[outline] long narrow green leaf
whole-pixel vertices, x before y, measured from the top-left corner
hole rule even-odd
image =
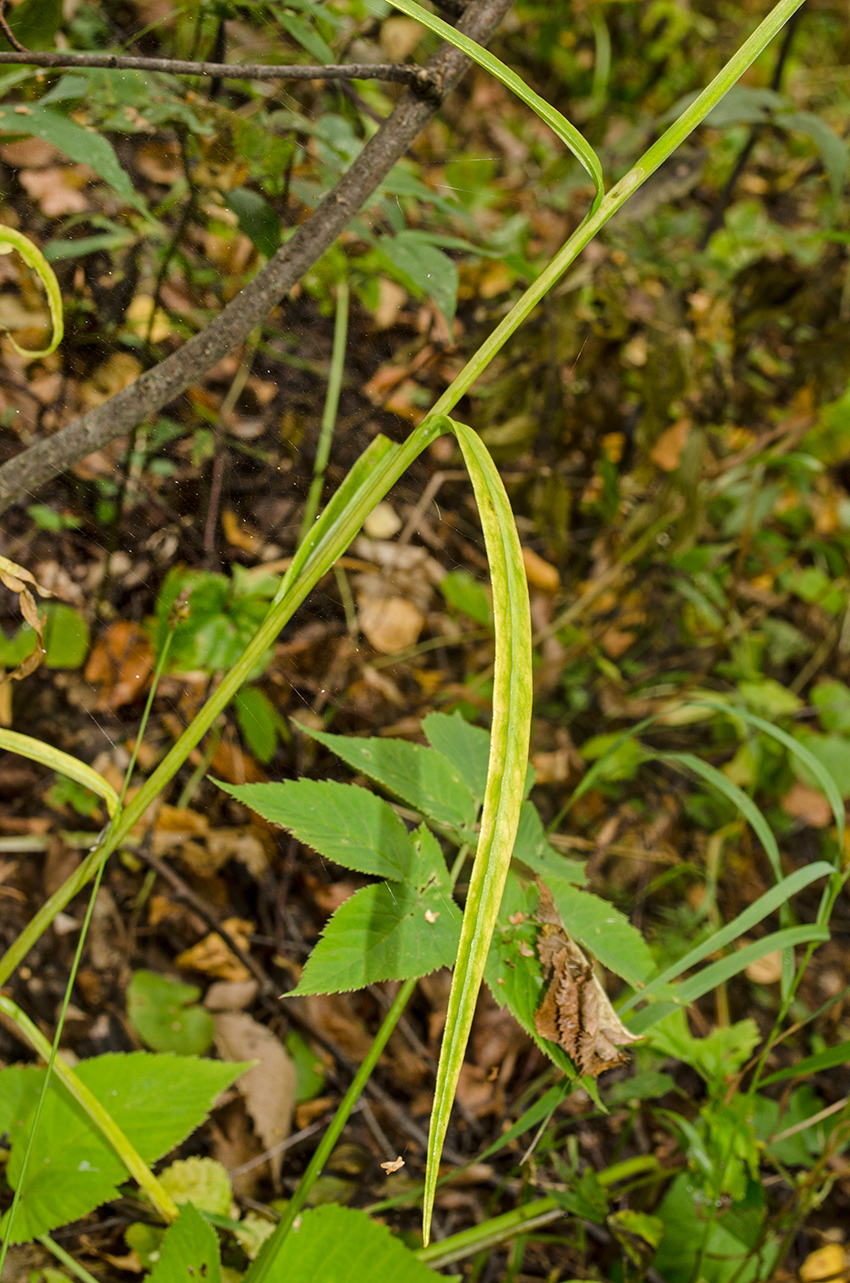
[[[682,973],[691,969],[707,957],[725,947],[786,903],[801,890],[819,878],[832,876],[833,867],[825,861],[819,861],[794,872],[768,891],[729,923],[668,967],[618,1009],[621,1015],[631,1009],[644,999],[662,990]]]
[[[711,784],[739,809],[758,835],[771,862],[777,881],[782,880],[782,871],[779,851],[775,837],[765,817],[750,797],[737,785],[716,768],[693,754],[670,752],[657,755],[657,759],[688,768],[707,782]]]
[[[41,741],[17,732],[0,727],[0,748],[21,755],[71,779],[100,796],[105,802],[110,819],[114,817],[119,807],[118,794],[109,782],[91,767],[68,754]]]
[[[700,702],[700,706],[707,707],[730,718],[738,718],[762,731],[787,748],[811,773],[818,782],[829,802],[836,822],[840,847],[843,840],[845,821],[845,812],[842,797],[833,777],[811,751],[785,731],[747,709],[736,706],[718,705],[708,701]]]
[[[792,948],[797,945],[811,941],[824,941],[830,938],[829,929],[811,924],[788,928],[771,934],[740,949],[704,969],[678,986],[676,995],[684,1005],[692,1002],[743,970],[749,965],[770,953]]]
[[[760,1088],[782,1081],[803,1077],[809,1077],[815,1074],[834,1067],[847,1064],[850,1060],[850,1040],[841,1043],[805,1058],[795,1064],[762,1079],[759,1084]]]
[[[520,544],[510,504],[497,469],[479,437],[465,425],[450,421],[469,471],[482,524],[491,575],[496,642],[493,707],[489,763],[479,840],[468,892],[439,1063],[428,1145],[423,1224],[424,1243],[428,1243],[440,1158],[490,944],[510,862],[522,804],[527,765],[532,701],[532,650],[528,591]]]
[[[628,1024],[633,1033],[642,1034],[674,1010],[686,1006],[742,971],[751,963],[770,953],[790,951],[796,945],[812,942],[821,942],[831,938],[828,929],[819,925],[807,924],[802,926],[787,928],[763,938],[735,952],[704,969],[671,991],[671,1000],[660,1001],[640,1011]]]
[[[564,143],[590,176],[596,190],[590,213],[596,212],[604,194],[604,177],[598,157],[579,131],[555,108],[533,90],[515,73],[486,49],[434,14],[424,9],[414,0],[391,0],[394,6],[418,21],[463,52],[495,77],[511,90],[543,120]]]

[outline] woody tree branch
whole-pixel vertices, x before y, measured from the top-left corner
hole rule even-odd
[[[311,65],[305,64],[246,64],[183,60],[140,56],[59,51],[31,51],[16,43],[14,51],[0,51],[0,65],[26,65],[58,70],[79,69],[133,70],[150,73],[244,80],[334,80],[371,79],[401,83],[427,92],[434,78],[428,69],[413,65],[381,63]],[[14,38],[0,10],[0,27],[8,41]]]
[[[427,97],[406,89],[394,110],[316,211],[211,323],[171,355],[126,388],[47,439],[34,444],[0,468],[0,513],[38,489],[51,479],[130,430],[175,399],[243,341],[334,242],[435,113],[442,101],[454,90],[471,62],[453,46],[443,45],[426,66],[431,89]],[[456,26],[478,43],[487,43],[513,0],[471,0]]]

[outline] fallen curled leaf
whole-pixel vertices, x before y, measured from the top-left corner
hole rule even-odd
[[[117,619],[97,642],[88,660],[84,675],[87,682],[100,688],[97,710],[114,710],[133,701],[145,686],[153,667],[154,655],[148,635],[140,626],[130,621]]]
[[[386,1174],[392,1174],[398,1171],[405,1166],[405,1161],[400,1155],[394,1160],[383,1162],[380,1165]]]
[[[212,932],[196,944],[179,955],[175,961],[178,967],[199,972],[225,980],[242,982],[250,979],[250,972],[232,952],[218,933]],[[256,928],[252,922],[236,918],[229,918],[221,924],[237,945],[247,952],[251,936]]]
[[[416,644],[425,623],[425,617],[415,604],[403,597],[394,596],[386,598],[364,596],[359,603],[358,616],[362,631],[374,649],[384,654],[397,654]]]
[[[39,584],[27,569],[0,555],[0,581],[11,591],[18,594],[20,610],[25,620],[36,634],[37,641],[34,649],[8,677],[0,679],[0,684],[4,681],[21,680],[30,675],[41,663],[46,653],[43,635],[43,623],[38,611],[35,600],[26,584],[32,584],[41,595],[47,597],[54,596],[53,592]]]
[[[224,1061],[240,1061],[251,1060],[257,1062],[236,1080],[236,1085],[243,1098],[257,1134],[267,1150],[272,1150],[289,1136],[297,1091],[297,1075],[294,1063],[283,1045],[271,1030],[243,1012],[221,1011],[214,1016],[216,1050]],[[270,1161],[275,1181],[279,1177],[283,1154],[279,1152],[270,1154]]]
[[[548,988],[535,1015],[535,1026],[539,1035],[562,1047],[576,1064],[581,1073],[596,1077],[605,1070],[624,1063],[627,1057],[621,1048],[640,1040],[622,1023],[594,972],[592,963],[567,934],[550,891],[538,877],[540,900],[535,917],[541,928],[537,942],[538,954]]]
[[[258,555],[263,545],[263,538],[240,518],[232,508],[226,507],[222,512],[221,518],[222,526],[228,544],[250,554]]]

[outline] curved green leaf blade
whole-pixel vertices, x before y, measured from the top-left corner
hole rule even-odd
[[[60,288],[54,271],[38,247],[27,237],[15,229],[4,225],[0,225],[0,253],[7,253],[13,250],[17,251],[26,264],[37,274],[46,292],[53,329],[53,333],[50,344],[46,348],[38,350],[29,350],[21,348],[10,333],[9,340],[18,353],[30,359],[40,358],[51,354],[58,346],[64,336],[64,320]]]
[[[432,13],[424,9],[413,0],[391,0],[394,6],[415,19],[453,45],[493,75],[530,107],[549,126],[581,164],[594,183],[595,191],[591,212],[595,212],[604,194],[604,179],[600,162],[596,154],[581,134],[561,113],[529,87],[520,77],[486,49]]]
[[[518,535],[507,495],[495,465],[479,437],[465,425],[450,420],[472,481],[483,529],[492,582],[496,644],[492,724],[488,776],[478,844],[465,909],[438,1070],[434,1104],[429,1135],[423,1220],[424,1242],[428,1242],[441,1153],[515,839],[526,778],[532,702],[531,626],[527,583]]]
[[[832,876],[833,867],[825,861],[818,861],[791,874],[760,897],[733,920],[667,968],[631,997],[619,1010],[621,1016],[642,1000],[663,989],[680,975],[707,957],[725,947],[779,908],[790,901],[791,897],[817,879]]]

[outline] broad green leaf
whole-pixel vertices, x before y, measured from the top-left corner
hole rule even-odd
[[[416,834],[417,857],[404,882],[380,883],[359,889],[335,911],[306,964],[295,995],[346,991],[362,988],[371,983],[394,979],[401,980],[430,973],[442,966],[450,966],[455,957],[460,927],[460,914],[455,906],[442,853],[433,836],[423,825]]]
[[[362,873],[394,880],[406,880],[416,863],[416,850],[406,827],[387,802],[363,787],[329,781],[321,782],[300,780],[275,783],[233,786],[217,781],[218,786],[272,823],[282,825],[302,842],[342,866]]]
[[[155,1265],[146,1283],[190,1283],[193,1279],[202,1280],[206,1283],[222,1283],[219,1248],[215,1232],[190,1202],[183,1207],[177,1221],[166,1231]]]
[[[264,692],[256,686],[247,685],[240,690],[235,700],[237,719],[240,730],[250,750],[259,761],[266,764],[273,758],[278,743],[278,715]]]
[[[258,250],[267,258],[271,258],[281,245],[280,219],[274,209],[264,197],[248,188],[238,187],[231,191],[222,193],[222,198],[229,209],[238,216],[240,230],[247,235]]]
[[[650,981],[624,1004],[620,1011],[621,1016],[642,1000],[662,990],[681,974],[691,969],[708,956],[726,947],[783,905],[789,902],[793,896],[819,878],[832,876],[833,867],[825,861],[818,861],[791,874],[763,895],[728,924],[701,943]]]
[[[271,1256],[262,1254],[244,1276],[243,1283],[259,1283],[269,1277],[283,1283],[366,1283],[434,1283],[435,1274],[415,1257],[387,1227],[371,1221],[364,1212],[332,1204],[301,1213],[298,1224]]]
[[[547,881],[554,877],[579,885],[587,881],[584,865],[561,854],[549,843],[537,809],[531,802],[525,801],[522,806],[512,859],[520,861]]]
[[[743,681],[738,684],[738,692],[754,712],[767,718],[777,718],[791,714],[802,708],[802,699],[774,679],[763,678],[755,681]]]
[[[448,572],[440,581],[438,587],[445,600],[452,606],[475,622],[486,628],[492,627],[492,608],[490,596],[485,587],[466,570],[460,569]]]
[[[46,618],[44,632],[44,638],[46,650],[45,665],[49,668],[77,669],[84,663],[89,646],[89,630],[87,622],[80,612],[62,602],[49,602],[45,608]]]
[[[202,994],[196,986],[178,983],[151,971],[142,969],[133,973],[126,991],[127,1014],[130,1021],[148,1047],[157,1052],[172,1052],[182,1055],[203,1055],[212,1045],[214,1029],[212,1016],[204,1008],[195,1005]]]
[[[652,955],[642,935],[613,905],[597,896],[577,888],[564,878],[550,876],[547,881],[566,930],[573,938],[606,967],[622,977],[634,987],[642,985],[653,969]]]
[[[46,348],[35,351],[23,350],[9,334],[9,339],[16,351],[27,358],[33,359],[50,355],[59,346],[64,334],[64,324],[61,294],[57,279],[52,268],[38,247],[27,237],[13,228],[0,223],[0,255],[15,250],[29,267],[37,274],[46,292],[53,330],[51,341]],[[0,117],[6,114],[0,108]]]
[[[695,1196],[693,1174],[685,1172],[675,1178],[656,1213],[664,1225],[664,1236],[654,1260],[655,1271],[668,1283],[690,1283],[698,1270],[705,1283],[751,1283],[772,1277],[779,1244],[775,1236],[770,1233],[757,1254],[754,1250],[761,1237],[764,1211],[760,1194],[757,1205],[747,1208],[749,1215],[743,1217],[735,1205],[717,1211]]]
[[[422,1235],[427,1247],[440,1158],[501,900],[518,826],[527,773],[532,701],[531,627],[527,580],[513,513],[496,466],[477,434],[461,423],[448,421],[458,440],[472,482],[484,536],[492,584],[496,641],[493,686],[493,711],[488,776],[477,848],[466,902],[438,1069],[434,1105],[429,1133]]]
[[[25,133],[39,137],[56,147],[76,163],[86,163],[129,204],[144,211],[145,204],[135,191],[128,175],[121,165],[111,144],[103,135],[78,124],[58,111],[35,104],[16,104],[24,109],[24,114],[16,113],[14,102],[0,106],[0,133]]]
[[[679,1008],[656,1023],[647,1033],[647,1043],[656,1050],[689,1065],[710,1084],[726,1079],[738,1071],[762,1039],[759,1027],[753,1019],[746,1019],[727,1026],[719,1026],[704,1037],[695,1037],[690,1031],[685,1009]]]
[[[760,1087],[799,1077],[810,1077],[815,1074],[839,1065],[846,1065],[850,1060],[850,1041],[846,1041],[804,1058],[798,1062],[760,1080]]]
[[[434,712],[423,718],[422,727],[430,745],[454,766],[480,805],[483,801],[486,784],[489,755],[489,735],[487,731],[470,723],[459,712],[449,715]]]
[[[394,236],[382,238],[379,243],[379,251],[405,280],[405,284],[411,284],[419,291],[432,299],[451,328],[456,309],[459,278],[456,264],[448,255],[433,245],[423,244],[419,239],[409,243],[404,230]]]
[[[456,767],[434,750],[400,740],[379,738],[359,739],[302,728],[304,732],[324,745],[355,770],[367,776],[432,820],[460,831],[467,829],[474,823],[478,810],[475,799]]]
[[[179,1143],[203,1121],[219,1093],[248,1066],[237,1064],[140,1052],[127,1055],[109,1054],[81,1062],[74,1072],[104,1107],[144,1161],[150,1165]],[[13,1233],[13,1241],[25,1241],[84,1215],[97,1206],[118,1196],[118,1186],[128,1178],[127,1169],[91,1119],[55,1078],[50,1082],[31,1154]],[[13,1189],[18,1184],[30,1120],[46,1073],[43,1069],[15,1067],[0,1072],[0,1127],[13,1138],[6,1176]]]
[[[334,59],[333,51],[315,28],[300,18],[277,5],[274,11],[280,23],[292,38],[304,48],[321,63],[326,64],[333,63]]]

